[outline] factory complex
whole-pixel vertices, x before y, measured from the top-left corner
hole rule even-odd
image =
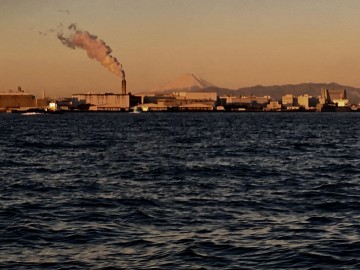
[[[50,100],[44,97],[44,92],[42,98],[35,98],[35,96],[21,89],[19,86],[16,92],[10,90],[7,92],[0,93],[0,112],[13,112],[17,110],[25,111],[33,109],[44,109],[44,110],[48,108],[51,102]]]
[[[127,92],[125,79],[123,79],[120,93],[97,93],[73,94],[71,97],[54,100],[45,97],[45,92],[39,100],[33,95],[24,91],[19,86],[17,91],[9,91],[5,93],[0,93],[0,112],[25,112],[37,110],[38,111],[68,111],[111,112],[121,112],[178,111],[235,111],[239,112],[250,111],[358,111],[359,105],[350,105],[347,97],[346,90],[336,90],[322,89],[319,97],[311,96],[307,94],[296,96],[292,94],[287,94],[281,97],[281,100],[272,99],[271,96],[236,96],[228,95],[220,96],[214,91],[174,91],[168,94],[151,94],[133,95]]]

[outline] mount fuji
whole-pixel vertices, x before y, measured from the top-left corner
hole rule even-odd
[[[218,89],[220,88],[198,77],[193,74],[184,74],[160,87],[153,88],[150,92],[163,93],[170,93],[176,91],[191,91],[195,92],[200,91],[217,91],[214,89]]]

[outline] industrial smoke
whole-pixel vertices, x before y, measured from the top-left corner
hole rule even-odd
[[[87,54],[91,59],[95,59],[98,61],[111,72],[118,76],[121,76],[123,81],[125,78],[125,73],[121,65],[115,57],[111,55],[112,50],[104,41],[86,31],[79,30],[75,24],[72,24],[68,26],[66,31],[62,30],[57,35],[58,39],[66,46],[73,49],[80,48],[86,50]]]

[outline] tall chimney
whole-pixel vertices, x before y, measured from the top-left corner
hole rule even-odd
[[[126,95],[126,82],[125,78],[123,79],[122,80],[122,90],[121,94],[124,95]]]

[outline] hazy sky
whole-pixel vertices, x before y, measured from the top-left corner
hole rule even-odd
[[[186,73],[192,73],[218,86],[234,89],[259,84],[267,85],[309,82],[336,82],[360,88],[360,0],[355,0],[84,0],[0,0],[0,92],[20,86],[38,96],[44,90],[50,95],[56,97],[91,91],[95,92],[120,91],[120,79],[93,60],[88,58],[85,51],[79,49],[73,50],[61,44],[53,30],[61,23],[66,26],[72,23],[104,40],[113,50],[112,54],[121,62],[126,73],[128,90],[134,93],[154,88]]]

